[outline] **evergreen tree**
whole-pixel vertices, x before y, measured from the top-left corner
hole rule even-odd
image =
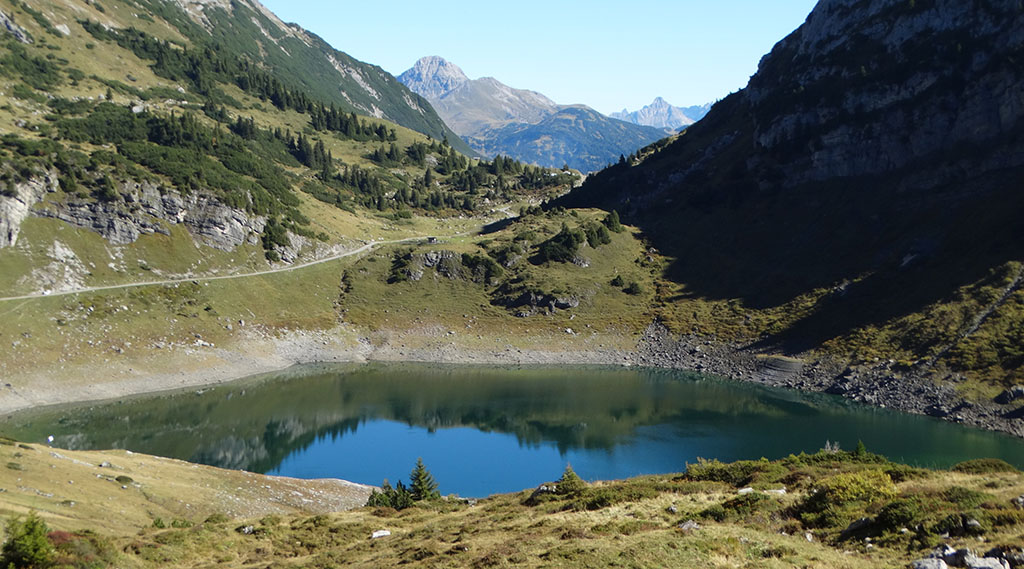
[[[585,490],[587,485],[574,471],[569,463],[567,465],[562,476],[557,483],[557,494],[562,495],[574,496],[579,494]]]
[[[417,501],[437,499],[441,497],[438,489],[438,485],[431,474],[425,467],[422,461],[422,458],[418,458],[415,466],[410,475],[410,488],[413,499]]]
[[[14,518],[10,521],[5,529],[7,537],[0,552],[0,562],[3,566],[20,568],[47,567],[52,564],[55,553],[53,546],[47,538],[49,531],[45,522],[33,511],[24,522]]]

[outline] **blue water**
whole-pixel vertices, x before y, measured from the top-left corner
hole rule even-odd
[[[861,439],[869,450],[918,466],[945,467],[970,458],[997,457],[1024,468],[1024,440],[971,429],[932,419],[854,404],[836,397],[777,390],[686,373],[657,370],[581,367],[504,368],[481,366],[374,364],[370,365],[307,366],[205,390],[21,414],[0,423],[0,433],[27,441],[41,441],[54,434],[56,446],[79,449],[120,448],[219,466],[303,478],[338,478],[369,484],[406,480],[417,458],[421,456],[444,492],[473,496],[519,490],[557,479],[567,463],[585,479],[614,479],[646,474],[679,472],[699,457],[730,461],[817,451],[829,440],[851,450]]]

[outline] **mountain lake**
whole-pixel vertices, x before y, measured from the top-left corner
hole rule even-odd
[[[206,388],[86,404],[39,409],[13,414],[0,422],[0,434],[28,442],[43,443],[53,436],[52,446],[69,449],[124,449],[221,467],[300,478],[338,478],[366,484],[406,481],[417,458],[421,456],[445,494],[477,497],[529,488],[557,479],[568,463],[584,480],[616,479],[646,474],[680,472],[700,457],[725,461],[817,452],[829,441],[851,450],[862,440],[869,451],[920,467],[946,467],[971,458],[996,457],[1024,469],[1024,440],[936,420],[857,404],[835,396],[782,390],[679,371],[639,368],[544,366],[525,367],[371,363],[308,365]]]

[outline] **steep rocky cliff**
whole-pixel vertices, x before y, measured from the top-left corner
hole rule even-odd
[[[1021,298],[1016,266],[1024,249],[1024,198],[1018,190],[1024,163],[1024,7],[1017,0],[821,0],[804,24],[766,55],[746,88],[716,104],[707,116],[669,144],[648,148],[636,163],[619,165],[594,176],[560,204],[617,208],[626,219],[642,226],[658,247],[675,258],[669,273],[687,292],[673,299],[729,300],[745,319],[740,332],[791,352],[825,346],[846,356],[890,355],[969,371],[995,365],[1003,382],[1019,377],[1022,361],[1013,346]],[[771,316],[759,324],[757,314]]]
[[[59,191],[58,172],[50,171],[33,177],[14,185],[14,196],[0,196],[0,248],[16,245],[22,221],[32,215],[60,220],[74,226],[95,231],[114,245],[125,245],[136,242],[142,234],[169,234],[169,225],[182,224],[199,243],[228,252],[245,243],[256,245],[267,221],[264,216],[251,215],[240,209],[229,207],[214,197],[201,193],[193,193],[186,195],[151,182],[121,183],[118,199],[108,200],[68,197],[46,201],[46,195]]]

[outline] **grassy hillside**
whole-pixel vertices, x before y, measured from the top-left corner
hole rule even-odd
[[[469,502],[454,498],[422,502],[408,509],[362,508],[347,512],[313,515],[281,512],[295,506],[269,504],[270,496],[316,491],[316,481],[297,488],[292,481],[205,469],[181,471],[178,463],[137,455],[64,451],[56,456],[41,448],[11,443],[0,448],[7,466],[0,474],[0,482],[11,489],[0,498],[0,508],[10,512],[38,511],[50,529],[59,561],[70,566],[187,567],[213,562],[222,567],[246,567],[256,563],[287,567],[379,566],[386,565],[466,567],[521,566],[599,567],[626,566],[797,567],[894,567],[924,556],[937,544],[977,548],[1003,555],[1019,554],[1024,518],[1010,500],[1024,493],[1024,476],[1004,463],[977,460],[940,472],[909,468],[865,452],[824,451],[774,461],[704,462],[688,466],[686,473],[588,484],[565,478],[554,493],[526,491]],[[114,498],[121,513],[117,525],[109,525],[102,510]],[[34,474],[32,489],[17,484],[14,479]],[[234,487],[229,503],[221,501],[223,489]],[[388,529],[388,536],[371,540],[372,532]],[[75,486],[74,504],[65,499],[70,486]]]
[[[53,184],[34,211],[37,216],[77,220],[73,225],[96,229],[116,248],[85,236],[70,243],[53,232],[68,229],[29,218],[17,247],[0,252],[7,292],[17,293],[145,280],[265,268],[282,257],[319,256],[407,227],[428,227],[441,218],[492,214],[493,209],[563,191],[576,179],[570,172],[546,171],[508,160],[483,162],[467,158],[441,138],[433,139],[385,120],[356,115],[334,99],[354,87],[334,85],[328,98],[322,84],[309,84],[288,74],[314,74],[288,62],[283,49],[272,50],[274,65],[254,57],[262,52],[254,33],[266,41],[297,42],[327,49],[292,28],[275,29],[262,11],[238,20],[250,8],[240,3],[229,12],[215,6],[196,24],[172,4],[154,1],[147,11],[118,2],[74,8],[57,3],[30,6],[17,2],[0,6],[22,36],[5,35],[0,50],[0,89],[6,95],[0,110],[0,175],[5,199],[17,198],[27,184]],[[189,235],[176,220],[153,217],[139,199],[147,191],[176,195],[194,209],[209,199],[244,212],[255,234],[234,251],[215,250],[204,236]],[[252,20],[285,34],[273,39],[248,27]],[[390,78],[396,90],[378,103],[410,94]],[[123,233],[125,224],[144,228],[141,237]],[[352,73],[369,73],[350,62],[342,65]],[[215,20],[213,39],[201,23]],[[205,219],[215,235],[222,221]]]

